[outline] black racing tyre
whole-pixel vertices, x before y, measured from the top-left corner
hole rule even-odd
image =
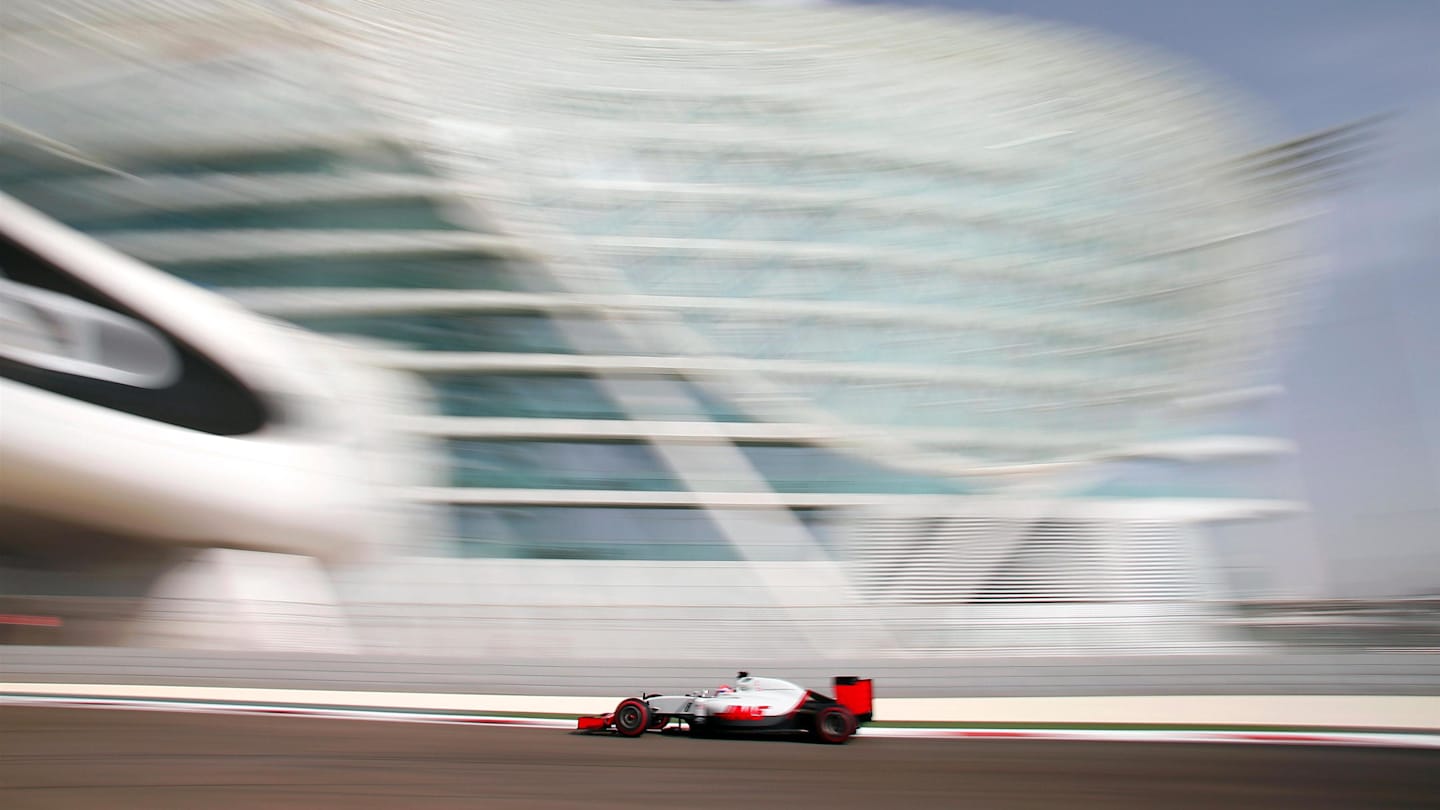
[[[650,726],[651,722],[651,711],[647,703],[639,699],[631,698],[623,701],[618,705],[613,715],[612,722],[617,733],[626,737],[637,737],[643,735]]]
[[[828,744],[843,744],[856,732],[857,722],[853,714],[846,707],[839,705],[828,705],[816,711],[813,717],[812,732],[817,741]]]

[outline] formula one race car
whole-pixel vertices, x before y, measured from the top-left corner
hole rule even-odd
[[[679,730],[683,723],[693,736],[779,732],[806,733],[819,742],[838,744],[848,741],[861,724],[872,720],[872,680],[853,677],[835,677],[833,698],[779,679],[753,677],[741,671],[734,686],[723,686],[716,690],[674,695],[644,694],[621,701],[613,712],[604,715],[580,717],[576,731],[595,733],[611,731],[623,737],[639,737],[651,730],[662,731]]]

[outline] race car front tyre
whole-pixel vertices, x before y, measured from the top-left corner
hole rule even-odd
[[[639,699],[631,698],[623,701],[618,705],[613,715],[613,722],[616,732],[622,736],[629,737],[637,737],[643,735],[650,726],[651,718],[651,712],[647,703]]]
[[[817,741],[829,744],[843,744],[856,732],[857,724],[854,715],[844,706],[832,705],[821,708],[813,715],[812,733]]]

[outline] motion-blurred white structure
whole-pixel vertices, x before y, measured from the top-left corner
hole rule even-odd
[[[1289,451],[1282,438],[1214,429],[1227,407],[1264,391],[1265,358],[1307,257],[1295,240],[1296,213],[1282,186],[1236,162],[1253,148],[1251,122],[1224,94],[1146,53],[1086,35],[987,17],[682,2],[493,4],[337,1],[313,3],[16,3],[4,12],[11,141],[1,176],[12,194],[131,255],[264,312],[319,331],[355,336],[366,363],[428,381],[438,414],[402,396],[383,423],[448,449],[448,482],[392,492],[451,514],[454,529],[411,538],[398,559],[338,571],[337,588],[365,644],[393,650],[584,654],[630,647],[681,650],[698,625],[737,653],[1209,647],[1225,642],[1212,619],[1224,596],[1202,536],[1206,523],[1290,514],[1300,505],[1231,485],[1204,490],[1187,482],[1186,465],[1241,465]],[[1148,464],[1170,477],[1120,480]]]

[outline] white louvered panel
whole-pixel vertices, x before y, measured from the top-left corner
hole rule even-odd
[[[859,592],[869,600],[902,603],[961,604],[971,602],[997,602],[1094,601],[1104,596],[1106,568],[1097,524],[1078,521],[1048,522],[1032,525],[1017,521],[953,516],[900,517],[863,520],[852,549],[851,568]]]
[[[1180,546],[1182,538],[1177,526],[1170,523],[1144,521],[1131,523],[1125,527],[1125,551],[1122,571],[1122,598],[1129,600],[1179,601],[1193,598],[1193,572],[1189,571],[1187,558]]]
[[[1006,556],[996,567],[993,574],[976,593],[976,602],[1028,602],[1053,600],[1066,589],[1060,579],[1063,575],[1063,559],[1066,552],[1063,532],[1048,521],[1026,527],[1023,535]]]
[[[936,539],[935,562],[914,578],[907,590],[909,601],[947,603],[966,602],[984,582],[1006,549],[1013,543],[1015,528],[1010,522],[980,518],[951,516],[936,519],[933,524],[933,532]]]
[[[896,584],[902,580],[906,569],[911,566],[911,555],[917,546],[923,544],[923,521],[910,518],[875,518],[861,521],[852,553],[852,569],[859,591],[864,597],[875,600],[887,600],[893,597]]]

